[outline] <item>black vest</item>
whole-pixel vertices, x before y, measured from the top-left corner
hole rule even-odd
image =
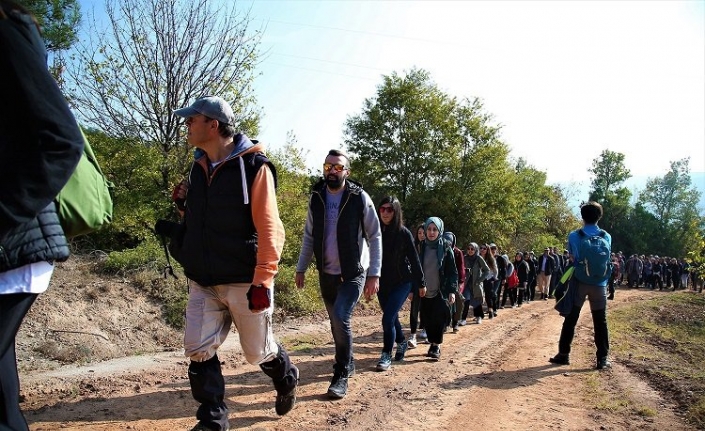
[[[356,277],[363,273],[364,269],[360,262],[360,252],[359,235],[361,228],[364,233],[363,212],[362,186],[346,178],[346,186],[341,199],[339,210],[339,215],[336,226],[339,258],[343,280],[348,280]],[[323,241],[324,235],[326,186],[324,181],[320,181],[314,187],[310,203],[310,207],[313,220],[313,246],[317,269],[322,273],[323,267]]]
[[[211,286],[230,283],[252,283],[257,259],[257,234],[252,217],[251,204],[251,189],[254,177],[265,162],[272,172],[276,181],[276,172],[272,163],[261,153],[252,153],[229,159],[218,165],[210,176],[202,163],[194,163],[190,175],[190,183],[184,217],[184,226],[183,239],[180,244],[180,250],[173,250],[174,256],[181,264],[187,277],[195,281],[202,286]],[[245,191],[243,187],[240,158],[244,161]]]

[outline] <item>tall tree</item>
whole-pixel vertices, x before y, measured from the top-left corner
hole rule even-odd
[[[50,66],[50,71],[59,84],[63,89],[64,79],[63,73],[66,63],[63,53],[74,46],[78,40],[78,33],[81,21],[81,12],[78,0],[20,0],[19,3],[26,7],[36,18],[42,30],[42,35],[49,58]]]
[[[689,158],[672,161],[670,171],[663,176],[649,179],[645,188],[639,196],[639,200],[654,216],[658,224],[657,231],[653,233],[654,246],[661,250],[665,254],[682,257],[690,250],[695,249],[702,240],[703,230],[703,218],[699,215],[697,207],[700,197],[700,193],[691,183],[689,164]]]
[[[607,150],[603,150],[598,158],[593,159],[592,167],[587,171],[594,175],[592,182],[591,200],[600,201],[605,197],[612,193],[616,193],[617,189],[628,179],[631,177],[631,173],[624,165],[625,158],[624,154]]]
[[[92,38],[81,45],[68,71],[68,92],[81,120],[111,136],[137,138],[149,146],[156,146],[162,154],[160,187],[166,192],[185,172],[188,165],[187,148],[181,135],[182,120],[173,114],[173,110],[191,103],[196,97],[212,94],[233,102],[239,129],[251,132],[256,131],[259,117],[251,87],[261,33],[251,30],[249,10],[241,14],[234,3],[215,6],[210,0],[108,0],[106,6],[108,29],[100,28],[95,21],[90,25]]]
[[[599,225],[612,233],[613,239],[613,250],[621,250],[626,248],[626,236],[621,234],[626,228],[631,211],[630,200],[633,193],[622,184],[631,177],[631,172],[625,167],[625,154],[607,150],[603,150],[598,158],[594,159],[592,167],[588,170],[593,176],[590,194],[590,200],[600,202],[604,210],[604,215]]]
[[[26,7],[36,18],[41,28],[46,48],[49,53],[54,53],[66,50],[72,47],[78,40],[78,31],[81,19],[80,5],[77,0],[20,0],[19,3]]]
[[[439,90],[426,71],[419,69],[414,69],[403,75],[393,74],[383,77],[383,83],[378,86],[376,96],[365,100],[361,114],[347,118],[345,132],[345,145],[355,156],[355,175],[365,186],[386,190],[386,194],[394,194],[404,203],[412,192],[429,189],[452,169],[452,159],[448,157],[450,147],[457,145],[452,134],[454,127],[452,115],[455,107],[453,100]]]

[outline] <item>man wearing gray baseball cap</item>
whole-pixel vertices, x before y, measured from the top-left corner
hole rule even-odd
[[[259,365],[262,371],[271,378],[277,393],[275,409],[280,416],[288,413],[295,405],[299,371],[291,362],[287,353],[274,339],[272,327],[274,281],[285,239],[284,227],[279,215],[276,197],[276,170],[264,153],[264,145],[235,130],[235,117],[229,104],[220,97],[206,96],[197,99],[192,105],[174,111],[176,115],[186,118],[187,142],[196,149],[189,177],[178,186],[173,195],[183,217],[183,234],[178,242],[172,241],[170,248],[175,259],[180,262],[189,281],[189,289],[184,340],[185,355],[191,359],[188,372],[193,398],[200,403],[196,416],[199,421],[191,431],[220,431],[229,429],[228,409],[224,401],[225,383],[217,350],[228,335],[232,322],[237,327],[244,356],[249,363]]]
[[[195,100],[193,104],[190,106],[175,110],[174,113],[178,116],[186,118],[198,115],[203,115],[212,119],[218,120],[221,123],[232,125],[234,124],[235,120],[233,111],[230,105],[222,98],[215,96],[204,96]]]

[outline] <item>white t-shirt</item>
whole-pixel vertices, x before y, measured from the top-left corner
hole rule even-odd
[[[51,263],[44,261],[38,262],[0,273],[0,295],[5,294],[27,293],[38,294],[45,292],[48,288],[54,267]]]

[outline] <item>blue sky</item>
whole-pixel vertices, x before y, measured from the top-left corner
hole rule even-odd
[[[626,154],[626,164],[635,177],[661,176],[669,170],[669,161],[690,157],[691,172],[705,172],[705,1],[550,1],[492,2],[470,1],[256,1],[252,3],[253,26],[266,26],[262,47],[265,52],[254,88],[264,111],[260,139],[275,147],[282,145],[289,129],[297,135],[299,145],[307,149],[309,165],[317,168],[330,148],[339,147],[343,140],[343,126],[347,117],[359,113],[365,98],[373,97],[382,75],[417,67],[426,69],[440,88],[455,97],[481,97],[486,109],[503,128],[502,138],[512,149],[512,157],[525,157],[534,167],[547,172],[549,182],[588,184],[590,164],[605,148]]]
[[[482,99],[486,110],[502,128],[502,139],[510,146],[512,158],[523,157],[536,168],[548,173],[548,182],[567,184],[587,190],[592,162],[605,149],[623,153],[637,185],[647,178],[666,174],[670,161],[690,157],[691,172],[705,172],[705,0],[689,1],[366,1],[240,0],[238,6],[251,9],[252,28],[264,28],[261,61],[254,89],[264,114],[259,139],[275,149],[283,146],[288,131],[293,131],[306,153],[308,166],[317,170],[329,149],[342,147],[345,119],[360,112],[365,98],[374,97],[382,76],[416,67],[428,70],[439,88],[452,96]],[[102,1],[82,0],[84,10],[102,7]],[[705,175],[700,176],[699,188],[705,192]]]

